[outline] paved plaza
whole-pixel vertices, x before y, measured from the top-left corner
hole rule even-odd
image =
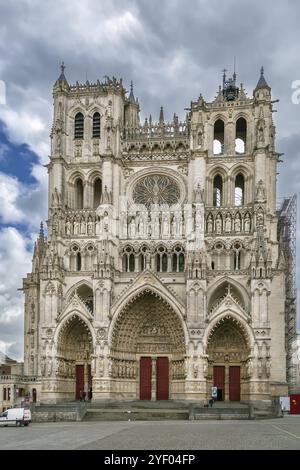
[[[148,450],[165,449],[183,450],[187,449],[252,449],[273,450],[284,449],[289,450],[300,449],[300,416],[288,416],[281,419],[275,419],[252,421],[193,421],[119,422],[84,422],[40,423],[32,424],[27,428],[12,427],[0,428],[0,449],[70,449],[87,450],[91,449],[135,450],[144,449]]]

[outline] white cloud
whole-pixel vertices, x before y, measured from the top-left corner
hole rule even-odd
[[[23,220],[24,216],[17,206],[17,201],[21,194],[22,193],[21,186],[17,179],[9,176],[3,173],[0,173],[0,217],[4,223],[19,222]]]
[[[37,180],[37,185],[26,185],[22,183],[16,178],[0,172],[0,221],[5,224],[22,223],[30,227],[35,227],[39,225],[40,221],[44,219],[46,215],[47,195],[47,172],[45,168],[39,165],[35,165],[32,170],[32,174]]]
[[[24,309],[23,304],[23,294],[17,290],[22,287],[22,279],[31,269],[32,248],[31,241],[25,238],[19,231],[12,227],[8,227],[0,230],[0,325],[1,337],[0,350],[10,355],[10,349],[18,356],[18,360],[22,358],[23,331],[23,313]]]

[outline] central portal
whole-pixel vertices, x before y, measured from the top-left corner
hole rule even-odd
[[[140,362],[140,400],[150,400],[156,398],[156,400],[169,400],[169,359],[166,357],[159,357],[155,358],[149,357],[141,357]]]
[[[179,317],[167,302],[150,290],[140,295],[121,311],[113,328],[111,353],[112,367],[112,376],[114,380],[114,386],[117,391],[114,396],[122,399],[127,398],[145,400],[167,400],[176,396],[183,388],[184,380],[185,348],[184,331]],[[132,373],[127,365],[132,365]]]

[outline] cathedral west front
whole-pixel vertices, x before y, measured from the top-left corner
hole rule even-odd
[[[275,150],[275,131],[271,90],[262,71],[252,95],[248,96],[242,85],[237,87],[235,74],[229,79],[224,72],[223,81],[213,101],[207,102],[202,95],[191,103],[183,121],[175,113],[171,122],[166,121],[162,107],[157,121],[150,117],[140,122],[140,107],[132,86],[128,94],[121,80],[107,77],[104,82],[69,85],[62,66],[61,74],[53,87],[54,106],[50,160],[48,165],[49,183],[47,238],[42,227],[34,249],[32,272],[24,279],[25,307],[25,374],[34,378],[40,402],[74,401],[84,394],[92,400],[181,400],[206,402],[211,396],[211,386],[217,387],[217,400],[250,402],[271,400],[273,396],[287,395],[290,377],[289,364],[291,338],[287,338],[287,324],[295,320],[295,311],[286,300],[287,265],[278,230],[279,217],[276,205],[276,181],[280,154]]]

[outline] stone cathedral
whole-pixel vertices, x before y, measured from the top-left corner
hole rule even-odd
[[[276,174],[280,155],[276,152],[271,89],[264,76],[263,67],[252,97],[236,81],[236,74],[229,78],[224,70],[223,81],[214,100],[209,103],[201,96],[190,104],[184,121],[174,114],[172,121],[167,123],[162,107],[157,121],[150,117],[140,122],[140,107],[132,86],[128,92],[120,79],[106,77],[103,82],[69,85],[62,66],[61,73],[53,88],[54,106],[49,173],[49,205],[47,239],[42,228],[34,250],[32,272],[24,279],[25,307],[25,375],[35,377],[39,402],[75,401],[84,393],[92,400],[209,400],[213,386],[217,388],[217,400],[236,401],[269,401],[275,396],[286,395],[288,391],[285,289],[286,266],[277,233],[278,217],[276,210]]]

